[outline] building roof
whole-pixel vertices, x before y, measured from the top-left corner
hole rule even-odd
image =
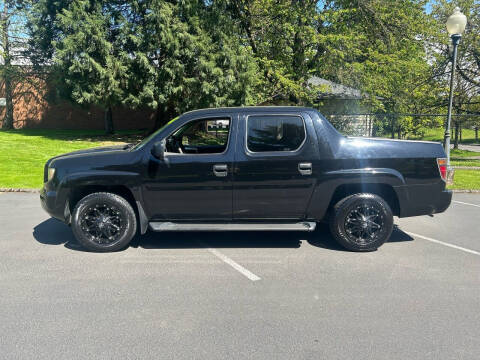
[[[23,48],[19,48],[15,49],[11,49],[10,51],[12,59],[11,64],[17,66],[30,66],[33,64],[32,63],[29,58],[25,55],[24,56],[25,49]],[[4,65],[4,59],[0,51],[0,66]],[[2,50],[3,52],[3,50],[0,46],[0,50]]]
[[[335,99],[356,100],[360,100],[368,96],[360,91],[360,90],[340,84],[321,78],[314,76],[309,79],[308,82],[309,85],[320,86],[327,89],[324,91],[320,91],[317,99]]]

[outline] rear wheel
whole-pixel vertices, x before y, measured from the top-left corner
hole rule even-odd
[[[393,227],[393,214],[388,204],[380,197],[374,194],[362,193],[349,196],[339,201],[334,207],[332,216],[330,218],[330,229],[333,236],[339,244],[348,249],[354,251],[371,251],[375,250],[388,240],[391,234]]]
[[[134,210],[127,200],[115,194],[109,193],[93,193],[80,200],[74,209],[72,221],[72,230],[78,242],[87,249],[93,251],[102,252],[117,251],[127,246],[130,242],[136,232],[136,218]]]

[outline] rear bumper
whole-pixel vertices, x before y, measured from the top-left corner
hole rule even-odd
[[[408,186],[406,191],[407,195],[406,198],[401,201],[400,206],[401,209],[400,213],[400,217],[407,217],[425,215],[429,215],[437,213],[441,213],[447,210],[451,203],[452,197],[452,191],[438,188],[438,186],[432,185],[419,185],[415,186]],[[444,184],[440,186],[444,186]]]

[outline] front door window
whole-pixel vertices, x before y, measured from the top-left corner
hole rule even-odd
[[[166,149],[168,153],[189,154],[218,154],[223,153],[227,150],[230,127],[230,119],[200,119],[202,120],[191,121],[184,125],[167,138],[166,143]]]

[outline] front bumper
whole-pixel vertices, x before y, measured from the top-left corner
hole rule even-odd
[[[69,214],[70,213],[66,214],[68,208],[68,204],[62,203],[58,201],[57,191],[49,190],[45,182],[44,186],[40,192],[40,202],[43,209],[51,216],[55,218],[64,222],[69,222]]]

